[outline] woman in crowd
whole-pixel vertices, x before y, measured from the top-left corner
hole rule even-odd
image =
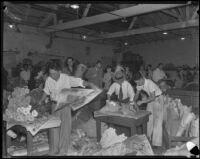
[[[67,58],[65,62],[65,66],[62,71],[64,73],[69,75],[70,76],[74,76],[75,71],[75,67],[74,60],[72,57],[67,57]]]
[[[146,73],[144,65],[141,65],[139,71],[143,77],[146,77]]]
[[[152,81],[153,72],[152,65],[150,63],[147,67],[146,72],[146,77],[147,79],[151,79]]]
[[[24,64],[23,67],[23,69],[20,73],[20,78],[22,83],[20,84],[24,85],[28,85],[29,79],[30,81],[31,72],[29,68],[29,65],[28,64]]]
[[[125,66],[125,76],[127,81],[131,82],[132,78],[132,74],[129,67],[127,66]]]
[[[158,81],[163,79],[167,79],[167,77],[163,69],[163,64],[161,63],[159,63],[157,67],[153,72],[153,74],[152,78],[154,82],[158,82]]]
[[[183,80],[183,76],[179,73],[181,72],[177,70],[176,73],[176,75],[174,80],[174,84],[175,88],[179,88],[178,89],[182,88],[184,81]]]
[[[112,83],[113,72],[112,71],[112,67],[108,65],[106,68],[106,71],[103,78],[104,88],[106,91],[107,91]]]

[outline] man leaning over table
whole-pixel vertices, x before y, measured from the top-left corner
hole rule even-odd
[[[74,87],[83,87],[88,86],[94,89],[98,88],[93,84],[82,80],[82,79],[71,76],[61,73],[61,69],[59,65],[55,62],[51,62],[50,64],[49,62],[48,70],[49,76],[46,80],[44,89],[44,93],[42,98],[40,102],[39,101],[40,104],[46,99],[47,95],[50,95],[51,100],[55,102],[55,105],[53,105],[52,109],[55,109],[56,101],[57,103],[59,93],[62,89]],[[68,150],[70,145],[71,125],[71,107],[66,107],[60,110],[59,110],[54,113],[55,115],[60,117],[61,121],[61,126],[58,128],[53,128],[51,132],[53,136],[52,147],[52,148],[49,153],[49,155],[61,155],[59,156],[67,155]]]
[[[148,98],[142,101],[138,101],[137,104],[140,107],[143,103],[147,103],[147,111],[149,111],[152,113],[149,117],[149,120],[147,124],[147,135],[150,139],[152,141],[152,145],[155,146],[162,146],[162,131],[163,113],[163,105],[159,102],[160,100],[160,98],[159,98],[162,93],[162,91],[160,89],[152,80],[144,78],[141,74],[142,73],[138,72],[134,74],[133,79],[137,85],[137,90],[136,94],[134,98],[134,101],[137,101],[137,99],[139,96],[140,91],[143,90],[148,93]]]

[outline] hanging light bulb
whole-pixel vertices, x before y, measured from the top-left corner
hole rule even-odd
[[[73,4],[69,6],[73,9],[78,9],[79,7],[79,5],[77,4]]]
[[[87,36],[86,35],[82,35],[82,39],[85,40],[87,39]]]
[[[14,28],[14,24],[10,24],[8,25],[12,30]]]
[[[126,42],[123,44],[126,46],[129,44]]]

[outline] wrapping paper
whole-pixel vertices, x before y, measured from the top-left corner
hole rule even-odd
[[[183,144],[180,146],[178,146],[174,148],[169,149],[162,155],[167,156],[182,156],[191,157],[192,155],[187,149],[186,144],[187,143]],[[198,146],[199,149],[199,137],[196,138],[190,141],[192,142]]]
[[[150,156],[154,155],[153,151],[149,142],[146,136],[147,135],[135,135],[131,137],[124,141],[125,144],[127,149],[127,153],[133,152],[134,151],[138,152],[138,156],[139,154],[142,155]]]
[[[70,106],[74,111],[84,106],[90,102],[102,92],[102,90],[98,89],[95,90],[91,89],[84,89],[76,88],[73,88],[69,89],[65,89],[59,94],[58,98],[57,107],[56,105],[55,111],[59,110],[67,106]],[[74,100],[72,99],[73,97],[74,99]]]
[[[61,123],[61,121],[59,117],[51,116],[50,116],[46,118],[41,118],[34,120],[36,121],[30,122],[18,122],[13,120],[11,121],[7,121],[7,129],[11,128],[16,125],[20,125],[26,128],[27,132],[28,130],[34,137],[40,130],[44,129],[49,128],[59,127]]]

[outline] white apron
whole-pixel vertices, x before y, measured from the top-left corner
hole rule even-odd
[[[158,97],[156,97],[155,101],[153,101],[147,105],[147,111],[150,111],[152,113],[149,117],[149,120],[147,124],[147,136],[151,139],[153,147],[154,146],[162,146],[162,132],[163,116],[163,107],[164,103],[163,101],[163,97],[162,95]]]

